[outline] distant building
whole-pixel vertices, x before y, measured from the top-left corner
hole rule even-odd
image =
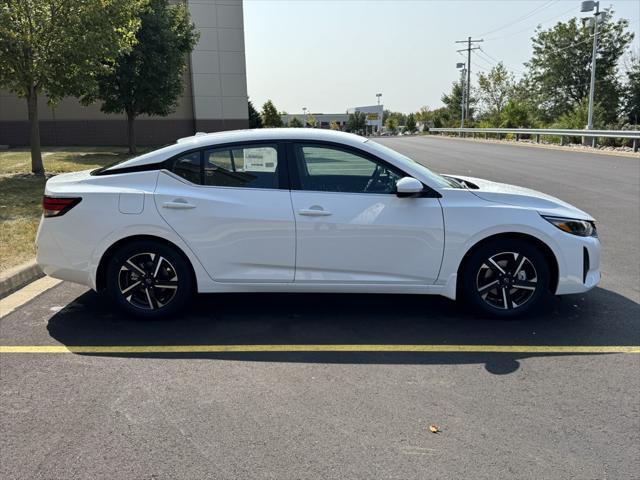
[[[288,114],[282,114],[281,118],[284,126],[288,125],[295,117],[303,127],[311,116],[316,119],[316,128],[329,128],[332,122],[337,123],[341,130],[345,130],[349,115],[357,112],[363,112],[366,116],[366,123],[369,133],[380,133],[382,130],[383,105],[375,105],[373,106],[356,107],[348,109],[346,113],[324,114],[326,113]]]
[[[248,128],[248,108],[242,0],[174,0],[172,2],[185,1],[190,11],[192,20],[200,32],[200,40],[190,56],[187,70],[184,75],[185,87],[175,112],[166,117],[142,116],[136,120],[136,139],[140,145],[154,145],[170,143],[181,137],[192,135],[197,131],[207,132]],[[103,114],[98,103],[84,108],[75,98],[65,98],[54,110],[47,106],[47,99],[40,95],[39,102],[41,145],[125,145],[127,141],[127,124],[125,115]],[[0,145],[29,145],[29,129],[26,100],[8,92],[0,90]]]
[[[282,114],[281,118],[284,126],[288,125],[294,117],[304,126],[306,121],[313,117],[316,121],[316,128],[322,128],[329,129],[332,122],[336,122],[341,129],[345,128],[349,115],[345,113],[339,114],[308,113],[306,114]]]
[[[356,107],[348,110],[347,113],[353,113],[356,111],[364,113],[366,116],[366,121],[367,129],[369,133],[378,134],[382,132],[383,128],[383,113],[384,109],[383,105],[373,105],[371,106]]]

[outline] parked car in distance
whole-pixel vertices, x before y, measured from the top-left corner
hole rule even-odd
[[[581,293],[593,288],[599,281],[600,246],[593,217],[560,200],[529,189],[464,176],[435,174],[423,165],[370,139],[331,130],[290,128],[249,130],[197,135],[115,165],[95,170],[58,175],[48,180],[43,201],[43,215],[37,235],[37,261],[46,274],[106,292],[116,305],[128,312],[149,318],[177,313],[196,292],[338,292],[436,294],[468,302],[481,312],[498,317],[512,317],[534,308],[545,295]]]

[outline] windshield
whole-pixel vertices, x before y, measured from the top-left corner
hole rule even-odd
[[[418,168],[431,180],[440,187],[463,188],[463,186],[459,183],[452,179],[444,177],[433,172],[423,165],[408,157],[399,153],[396,151],[383,145],[367,139],[367,145],[368,145],[378,152],[394,159],[402,163],[409,163],[413,166]]]

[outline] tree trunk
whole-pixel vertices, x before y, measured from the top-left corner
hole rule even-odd
[[[30,126],[30,143],[32,166],[32,172],[37,175],[45,175],[41,152],[40,137],[38,113],[37,94],[35,87],[31,86],[27,97],[28,113],[28,118]]]
[[[128,137],[128,146],[130,154],[137,154],[135,138],[135,134],[134,121],[136,116],[132,112],[127,112]]]

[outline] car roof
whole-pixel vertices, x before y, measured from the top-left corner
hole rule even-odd
[[[198,133],[192,136],[178,139],[175,143],[123,162],[105,169],[113,171],[125,168],[136,167],[160,162],[180,153],[193,149],[211,147],[222,144],[242,142],[290,140],[298,140],[334,142],[354,146],[360,145],[368,140],[364,137],[339,131],[309,128],[266,128],[262,129],[253,129],[226,131],[211,133]]]
[[[204,146],[222,143],[263,140],[285,140],[289,139],[296,140],[313,140],[336,141],[342,143],[362,143],[366,141],[366,138],[356,135],[339,131],[310,128],[266,128],[262,129],[254,129],[227,131],[211,133],[197,133],[196,135],[179,139],[176,143],[185,144],[189,144],[197,146]]]

